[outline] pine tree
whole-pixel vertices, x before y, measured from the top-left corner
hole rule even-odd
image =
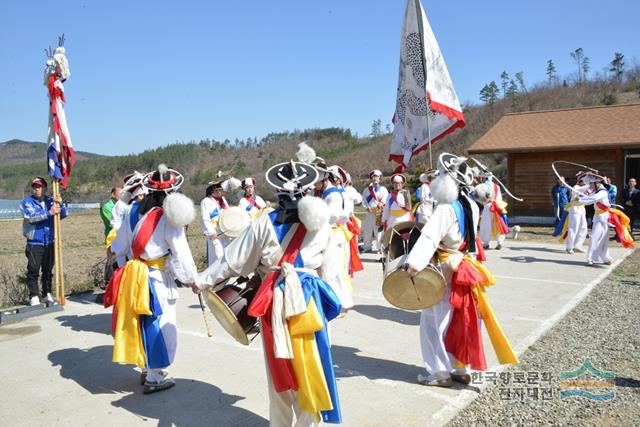
[[[589,58],[585,56],[582,61],[582,70],[584,79],[587,80],[587,75],[590,70],[590,60]]]
[[[508,88],[510,78],[508,73],[505,71],[503,71],[500,77],[502,82],[503,97],[506,97],[507,95],[507,86]]]
[[[499,94],[499,89],[495,81],[493,81],[488,84],[485,84],[480,93],[480,99],[487,104],[492,106],[498,100]]]
[[[527,92],[526,85],[524,81],[523,72],[521,71],[515,74],[516,81],[518,82],[519,89],[521,92],[522,93],[526,94]]]
[[[547,60],[547,67],[546,74],[547,74],[550,86],[554,84],[556,82],[557,78],[556,69],[555,64],[554,64],[552,59]]]
[[[512,108],[516,108],[519,102],[519,96],[518,87],[516,83],[512,78],[509,83],[509,85],[507,89],[507,95],[510,99]]]
[[[382,124],[380,119],[377,119],[373,121],[371,129],[371,137],[376,138],[382,135],[382,129],[381,131]]]
[[[610,71],[612,72],[615,79],[618,84],[622,83],[622,78],[624,71],[624,67],[625,63],[623,54],[619,52],[615,52],[614,57],[610,64],[611,66]]]
[[[578,83],[582,83],[582,65],[583,61],[584,53],[582,48],[577,48],[574,52],[570,52],[570,56],[576,61],[578,69]]]

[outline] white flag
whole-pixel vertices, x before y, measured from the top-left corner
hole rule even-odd
[[[394,116],[394,128],[389,160],[393,160],[401,165],[395,171],[400,172],[407,169],[411,157],[429,146],[429,141],[433,142],[465,125],[461,108],[442,55],[423,8],[419,0],[408,0],[405,12],[401,41],[401,48],[396,109]]]

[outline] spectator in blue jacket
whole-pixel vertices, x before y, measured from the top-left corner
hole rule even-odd
[[[63,219],[67,216],[66,208],[62,205],[60,197],[55,200],[51,197],[46,195],[47,189],[47,183],[44,178],[36,177],[31,181],[32,195],[23,199],[20,205],[23,217],[23,234],[27,241],[25,253],[28,260],[27,271],[27,282],[31,306],[41,303],[38,297],[38,279],[41,270],[42,291],[40,296],[48,303],[53,303],[53,298],[51,294],[52,282],[52,271],[54,263],[54,228],[53,216],[59,213]],[[59,203],[62,207],[58,207],[55,203]]]
[[[552,189],[551,193],[552,197],[552,201],[554,209],[555,225],[559,222],[562,216],[565,207],[569,201],[570,197],[570,191],[565,185],[565,178],[561,176],[556,184]]]

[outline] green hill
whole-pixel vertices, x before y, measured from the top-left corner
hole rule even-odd
[[[40,142],[30,142],[17,139],[14,139],[0,143],[0,166],[34,163],[40,161],[44,161],[46,156],[47,144]],[[105,156],[83,151],[76,151],[76,158],[80,161],[89,159],[101,158]]]
[[[162,162],[181,171],[185,176],[184,191],[197,202],[204,196],[204,188],[219,170],[231,170],[235,177],[253,176],[257,179],[258,193],[271,197],[264,179],[264,173],[271,165],[290,159],[294,154],[299,142],[305,140],[330,164],[340,164],[351,173],[356,188],[362,188],[368,180],[367,175],[372,168],[380,168],[387,177],[396,165],[387,161],[391,134],[378,132],[375,136],[355,137],[348,128],[329,128],[288,131],[269,134],[261,139],[238,140],[234,143],[209,140],[169,145],[145,151],[135,155],[104,157],[83,153],[83,160],[79,160],[73,172],[65,198],[69,200],[99,200],[107,197],[111,187],[119,183],[122,176],[135,170],[146,171],[153,169]],[[468,105],[463,108],[467,126],[433,145],[433,160],[442,151],[465,155],[466,149],[507,113],[609,104],[639,102],[635,80],[623,88],[606,81],[585,81],[575,85],[540,86],[507,96],[485,106]],[[46,174],[43,144],[8,141],[0,145],[0,150],[14,149],[10,164],[3,160],[0,164],[0,198],[19,198],[29,190],[28,183],[32,176]],[[412,182],[417,183],[416,176],[429,166],[429,153],[426,149],[412,160],[410,172]],[[500,177],[506,172],[504,155],[489,155],[480,157]],[[41,146],[37,163],[21,163],[18,159],[28,159],[27,155],[16,154],[21,150],[25,152]],[[6,151],[0,151],[3,159]]]

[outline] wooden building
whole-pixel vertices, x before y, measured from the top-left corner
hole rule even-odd
[[[600,174],[610,177],[617,186],[619,195],[629,177],[640,178],[640,104],[620,105],[507,114],[468,149],[469,155],[505,153],[507,157],[507,179],[505,183],[512,193],[524,199],[523,203],[510,200],[510,215],[549,216],[552,211],[551,189],[556,182],[556,177],[551,168],[551,161],[564,160],[583,164],[599,170]],[[580,168],[558,164],[558,172],[566,177],[571,186],[575,183],[575,174]]]

